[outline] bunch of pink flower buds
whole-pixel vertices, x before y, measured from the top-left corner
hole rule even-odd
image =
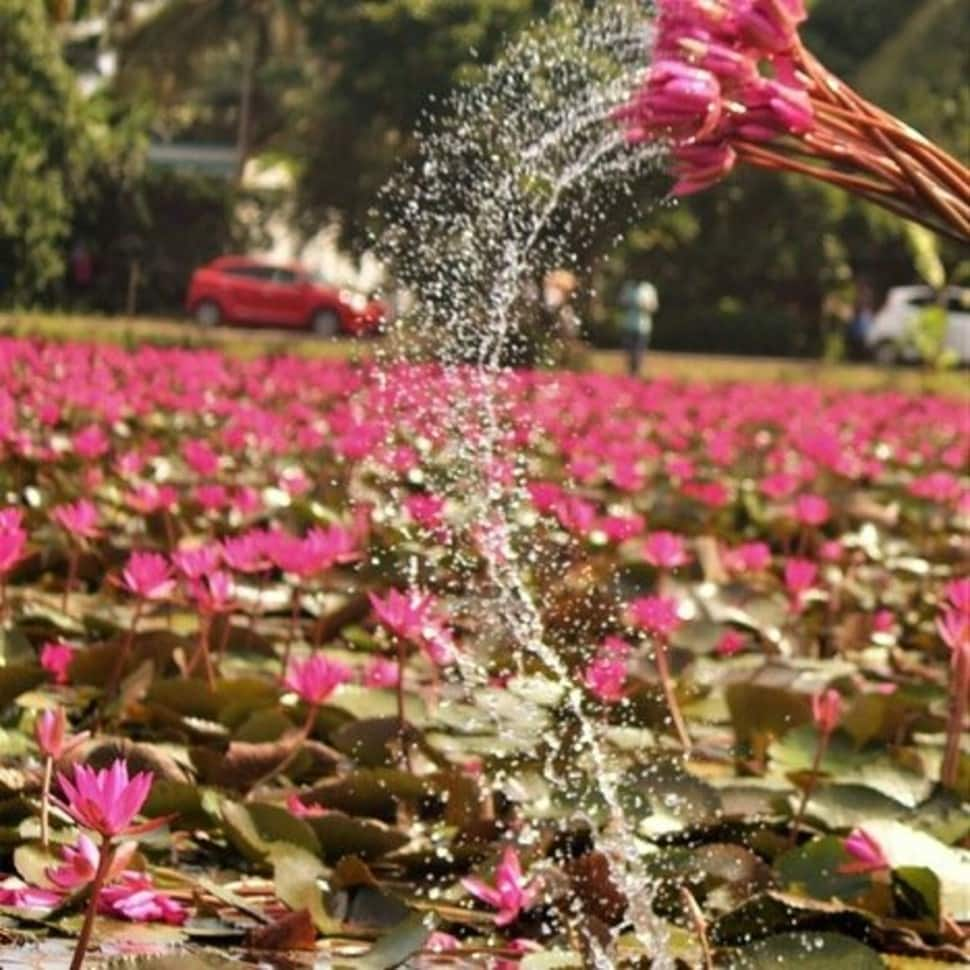
[[[816,121],[808,93],[808,78],[798,70],[794,52],[798,25],[806,16],[802,0],[667,0],[660,4],[653,63],[643,89],[623,114],[630,121],[630,136],[637,140],[664,138],[671,142],[678,179],[674,192],[682,195],[699,191],[722,179],[738,160],[735,141],[768,142],[789,134],[803,134],[811,129]],[[771,75],[762,74],[762,64],[770,65]]]
[[[807,16],[803,0],[660,0],[652,64],[638,93],[617,113],[633,141],[657,141],[669,144],[676,178],[675,195],[698,192],[722,180],[740,160],[761,167],[798,172],[844,187],[907,217],[962,240],[970,240],[970,172],[960,162],[899,121],[868,102],[823,67],[802,44],[797,30]]]

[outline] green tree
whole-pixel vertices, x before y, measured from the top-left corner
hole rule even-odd
[[[175,135],[236,142],[242,165],[253,153],[267,147],[278,133],[292,123],[289,90],[307,83],[302,46],[302,20],[299,0],[171,0],[129,34],[122,45],[122,69],[117,87],[129,98],[146,98],[156,109],[156,128]]]
[[[88,170],[103,145],[111,138],[93,108],[79,97],[71,71],[66,67],[43,7],[34,0],[0,0],[0,300],[7,303],[33,301],[63,275],[66,245],[75,208],[82,199]]]
[[[372,0],[368,2],[315,4],[307,18],[307,45],[313,56],[314,78],[298,113],[301,120],[286,145],[300,160],[299,209],[307,229],[335,216],[340,219],[346,241],[361,242],[377,193],[388,177],[413,151],[412,134],[422,115],[440,110],[456,83],[474,78],[481,65],[490,62],[509,36],[549,9],[549,0]]]

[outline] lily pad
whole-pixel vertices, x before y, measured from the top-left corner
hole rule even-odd
[[[282,842],[296,846],[314,855],[319,855],[320,844],[312,828],[304,821],[277,806],[263,803],[244,804],[225,801],[222,805],[222,816],[227,837],[238,850],[248,859],[256,862],[265,860],[274,842]]]
[[[728,964],[731,970],[776,970],[780,967],[792,967],[801,970],[833,970],[837,967],[851,968],[855,970],[885,970],[885,965],[877,952],[849,937],[831,933],[792,933],[775,936],[752,945],[732,956]]]
[[[409,837],[399,831],[376,821],[356,819],[339,812],[329,812],[324,816],[310,819],[309,824],[317,840],[318,850],[326,862],[333,864],[347,856],[353,855],[365,861],[374,860],[407,844]]]
[[[388,970],[400,966],[424,948],[434,928],[434,921],[431,917],[414,914],[397,925],[384,936],[365,954],[353,962],[353,970]],[[349,965],[336,962],[335,967],[344,967]]]

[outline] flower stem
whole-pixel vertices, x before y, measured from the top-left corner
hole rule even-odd
[[[82,927],[70,966],[70,970],[81,970],[90,941],[99,898],[103,885],[112,863],[116,848],[111,844],[106,842],[101,844],[98,867],[90,891],[90,896]]]
[[[311,705],[308,711],[306,719],[298,737],[294,741],[293,748],[279,763],[258,779],[252,786],[247,799],[257,791],[284,771],[293,761],[300,752],[304,743],[309,737],[315,724],[318,709],[318,705]]]
[[[106,689],[106,695],[111,696],[118,687],[125,664],[131,651],[138,624],[143,610],[143,601],[139,599],[136,603],[130,627],[120,650]]]
[[[668,709],[684,752],[689,754],[692,744],[687,727],[678,703],[668,661],[666,641],[662,638],[658,638],[656,642],[655,656],[658,673],[660,679]]]
[[[203,614],[200,620],[198,644],[196,651],[186,668],[186,674],[192,673],[201,659],[203,663],[207,684],[210,690],[214,690],[215,680],[209,645],[213,617],[209,614]]]
[[[48,755],[45,759],[41,798],[41,814],[40,818],[42,847],[46,850],[49,844],[49,806],[53,767],[53,758]]]
[[[282,661],[282,668],[285,673],[288,666],[291,654],[293,642],[295,638],[299,612],[300,608],[300,592],[298,586],[294,586],[291,593],[291,610],[288,631]]]
[[[402,760],[407,770],[412,771],[410,751],[407,742],[407,726],[405,712],[404,677],[404,671],[406,660],[406,651],[403,639],[398,635],[395,639],[398,659],[398,676],[396,690],[399,739]]]
[[[968,707],[968,695],[970,695],[970,660],[966,653],[956,652],[951,681],[952,691],[947,729],[947,737],[944,757],[941,769],[941,785],[952,790],[956,788],[959,773],[961,738]]]
[[[821,734],[817,745],[810,772],[810,777],[803,792],[798,809],[794,818],[788,844],[792,849],[796,844],[807,805],[814,790],[822,760],[829,744],[830,734],[826,732]]]
[[[62,612],[66,614],[68,610],[69,599],[70,593],[76,581],[77,577],[79,562],[79,550],[72,543],[69,555],[68,566],[68,572],[62,597]]]

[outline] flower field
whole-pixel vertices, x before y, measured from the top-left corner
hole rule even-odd
[[[143,969],[310,965],[325,955],[337,966],[585,966],[615,936],[618,961],[645,967],[658,952],[689,967],[931,967],[965,962],[970,921],[970,410],[963,399],[779,385],[645,382],[595,374],[505,373],[484,422],[454,397],[481,393],[472,375],[272,355],[243,361],[213,351],[140,349],[0,339],[0,962],[4,966],[126,965]],[[649,891],[649,947],[608,846],[618,815]],[[525,602],[541,628],[541,650],[515,622]]]

